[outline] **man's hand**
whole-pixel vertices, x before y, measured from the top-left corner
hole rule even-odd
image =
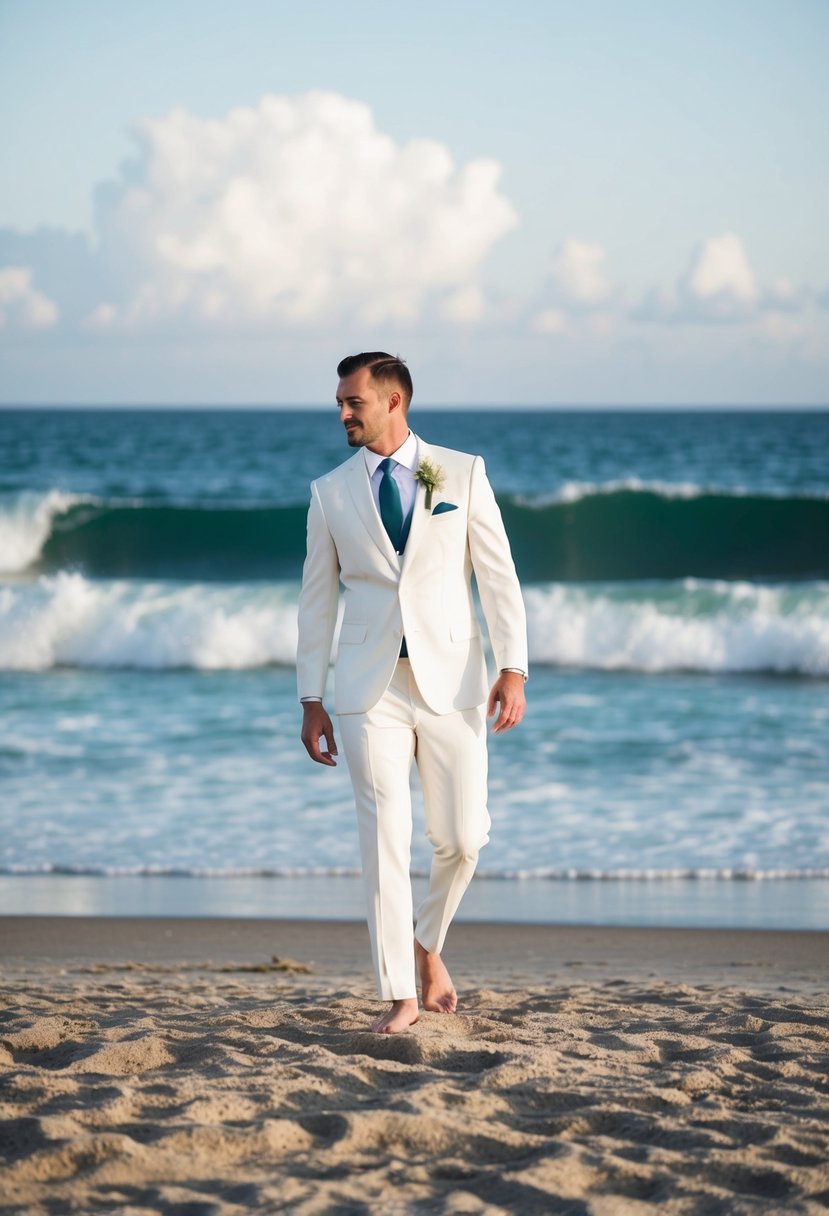
[[[321,702],[304,702],[303,707],[304,712],[301,739],[311,759],[326,766],[337,766],[334,757],[338,755],[331,719]],[[320,740],[324,737],[328,751],[320,751]]]
[[[494,733],[500,733],[518,725],[523,718],[526,706],[526,699],[524,689],[524,677],[516,672],[501,672],[491,690],[487,708],[487,716],[491,717],[495,712],[496,706],[500,702],[500,711],[492,729]]]

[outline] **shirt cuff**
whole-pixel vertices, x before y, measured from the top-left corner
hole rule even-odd
[[[322,697],[314,696],[308,696],[300,698],[300,703],[322,703],[323,699]]]
[[[525,683],[527,682],[528,678],[528,674],[522,669],[514,667],[506,667],[501,669],[500,668],[501,672],[511,672],[522,675]]]

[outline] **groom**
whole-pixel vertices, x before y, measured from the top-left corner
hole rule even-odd
[[[358,450],[351,459],[312,483],[302,590],[299,603],[298,688],[304,714],[302,741],[314,762],[336,765],[337,747],[323,697],[337,616],[339,583],[344,586],[344,610],[335,664],[335,709],[355,796],[372,956],[379,995],[392,1006],[371,1028],[386,1033],[401,1031],[417,1020],[416,965],[424,1009],[453,1013],[458,997],[440,954],[448,928],[475,869],[479,851],[488,840],[486,718],[499,709],[494,734],[517,726],[524,714],[527,649],[525,610],[502,519],[480,457],[427,444],[407,427],[413,382],[405,362],[381,351],[350,356],[339,363],[337,402],[349,445]],[[433,847],[429,891],[414,915],[409,869],[412,826],[409,775],[416,758],[424,798],[426,833]],[[498,673],[487,698],[487,671],[471,588],[474,571]]]

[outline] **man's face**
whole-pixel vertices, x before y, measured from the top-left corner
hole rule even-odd
[[[337,403],[339,407],[341,420],[346,430],[348,444],[353,447],[370,446],[382,438],[390,424],[389,398],[380,392],[372,380],[369,368],[363,368],[340,380],[337,392]]]

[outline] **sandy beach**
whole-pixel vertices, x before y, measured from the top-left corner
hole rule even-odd
[[[369,970],[367,933],[363,924],[302,921],[8,917],[0,920],[3,983],[0,1045],[1,1213],[179,1213],[235,1216],[239,1213],[639,1213],[821,1212],[829,1208],[829,933],[456,924],[444,954],[461,996],[456,1015],[424,1013],[409,1033],[377,1036],[365,1029],[378,1010]]]

